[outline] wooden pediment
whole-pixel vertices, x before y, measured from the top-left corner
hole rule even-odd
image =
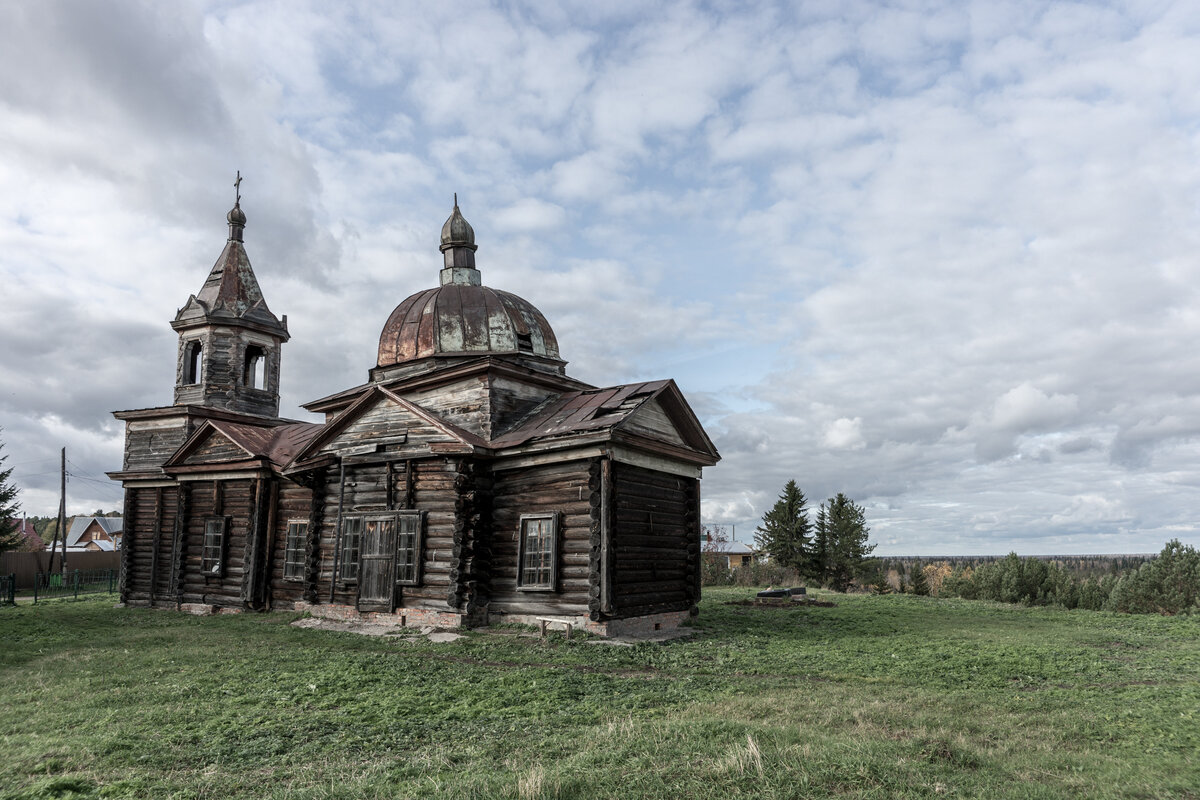
[[[293,461],[298,467],[327,455],[339,458],[368,457],[381,454],[408,457],[427,455],[434,452],[471,452],[487,444],[479,437],[445,422],[432,413],[384,388],[372,387],[326,427]]]
[[[257,466],[263,455],[255,445],[261,440],[265,442],[271,435],[269,429],[262,430],[248,426],[216,423],[210,420],[201,425],[164,464],[164,469],[186,471],[187,468],[219,464],[241,467],[248,466]]]
[[[668,381],[650,398],[640,403],[617,426],[621,433],[661,442],[701,453],[711,458],[714,464],[719,458],[719,454],[694,413],[673,381]]]

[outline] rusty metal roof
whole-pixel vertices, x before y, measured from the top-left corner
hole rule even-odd
[[[642,404],[652,399],[669,385],[671,381],[653,381],[563,394],[537,408],[514,428],[492,440],[491,446],[496,448],[516,446],[534,439],[543,439],[611,429],[630,417]]]
[[[263,427],[220,421],[209,421],[210,425],[252,456],[268,459],[272,465],[280,469],[287,465],[299,451],[323,429],[323,425],[316,423],[298,423],[269,427]]]
[[[236,205],[228,214],[229,236],[225,246],[198,293],[193,295],[177,315],[174,325],[189,327],[210,316],[232,317],[283,330],[286,339],[286,327],[268,308],[244,247],[242,235],[246,217],[240,206]]]
[[[388,319],[380,335],[377,366],[383,367],[431,356],[518,353],[560,359],[557,340],[546,318],[529,302],[513,294],[481,285],[451,283],[413,294],[398,305]]]

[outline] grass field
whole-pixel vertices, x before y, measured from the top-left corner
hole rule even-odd
[[[831,596],[837,607],[760,608],[734,604],[752,589],[706,590],[695,639],[623,648],[552,637],[543,644],[514,630],[472,633],[456,643],[434,644],[294,628],[285,614],[195,618],[172,612],[112,608],[111,598],[0,609],[0,798],[294,798],[495,797],[535,798],[1070,797],[1200,798],[1200,620],[1037,609],[907,596]]]

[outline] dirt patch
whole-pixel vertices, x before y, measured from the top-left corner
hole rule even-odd
[[[435,643],[447,643],[463,638],[461,634],[443,631],[430,627],[421,628],[416,630],[391,624],[333,620],[313,617],[306,617],[290,624],[295,627],[340,632],[379,637],[394,637],[403,641],[417,641],[423,638]]]

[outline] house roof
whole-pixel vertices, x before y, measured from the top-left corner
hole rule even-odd
[[[73,519],[69,529],[66,542],[68,547],[77,545],[84,532],[92,522],[96,522],[108,535],[120,534],[123,530],[123,517],[87,516],[78,516]]]
[[[38,535],[32,522],[24,518],[19,519],[13,519],[9,521],[16,526],[16,532],[20,536],[27,542],[33,550],[44,550],[46,547],[44,540]]]
[[[703,546],[705,552],[727,555],[752,555],[758,551],[747,543],[735,541],[706,541]]]

